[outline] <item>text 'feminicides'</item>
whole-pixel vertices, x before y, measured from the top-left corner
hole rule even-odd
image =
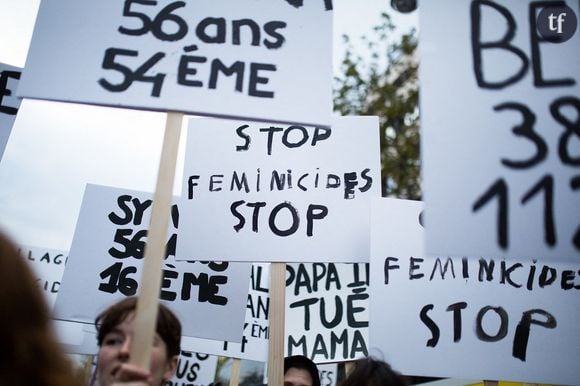
[[[423,209],[422,204],[417,201],[380,198],[373,202],[372,213],[370,279],[373,284],[370,308],[370,340],[375,348],[386,353],[396,347],[406,347],[405,351],[392,356],[393,365],[410,374],[424,374],[471,379],[490,377],[494,379],[517,379],[521,381],[563,384],[573,384],[578,377],[577,361],[580,337],[577,333],[577,323],[579,312],[580,271],[578,265],[532,259],[515,259],[490,257],[448,256],[442,257],[423,255],[423,239],[425,231],[418,220]]]
[[[366,208],[372,195],[379,195],[380,168],[376,127],[376,117],[345,117],[338,119],[330,128],[295,125],[278,125],[203,119],[190,119],[187,152],[183,190],[183,226],[186,232],[199,235],[199,240],[205,240],[204,233],[212,237],[206,241],[192,243],[189,250],[198,250],[198,259],[209,254],[242,260],[261,261],[308,259],[329,244],[333,247],[317,255],[341,262],[361,261],[366,256],[363,230],[368,227]],[[181,260],[193,259],[180,253],[181,243],[175,256]],[[249,243],[260,243],[259,256],[256,248],[249,249]],[[223,237],[225,242],[216,242],[215,236]],[[339,224],[349,222],[353,226],[347,228]],[[337,237],[336,226],[343,237]],[[274,242],[289,243],[283,246]],[[282,251],[289,252],[284,257]]]

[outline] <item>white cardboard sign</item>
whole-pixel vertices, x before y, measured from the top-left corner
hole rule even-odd
[[[320,382],[320,386],[336,386],[337,380],[338,364],[334,363],[320,364],[320,363],[316,366],[319,374]],[[267,374],[267,366],[265,366],[264,371],[264,384],[268,383]]]
[[[0,64],[0,160],[1,160],[20,105],[21,101],[20,99],[16,97],[16,90],[18,86],[22,70],[21,68],[1,63]]]
[[[334,262],[368,262],[370,197],[380,197],[379,129],[377,117],[336,117],[331,128],[278,125],[252,122],[211,119],[191,119],[189,123],[181,208],[183,214],[182,231],[191,236],[179,243],[176,258],[180,260],[204,259],[211,255],[223,261],[272,261],[295,262],[323,261]]]
[[[142,266],[143,253],[151,208],[151,194],[88,184],[86,189],[59,294],[55,308],[56,318],[92,323],[97,315],[110,305],[124,297],[137,295]],[[184,262],[174,260],[175,243],[179,243],[179,209],[175,204],[172,209],[167,248],[167,257],[164,265],[160,299],[174,311],[182,323],[184,335],[223,340],[240,341],[241,339],[250,270],[251,265],[209,261]]]
[[[240,343],[233,342],[212,340],[188,337],[183,337],[182,342],[182,349],[204,353],[228,357],[263,362],[267,362],[268,354],[268,336],[269,324],[268,320],[269,304],[269,264],[265,263],[252,264],[251,278],[249,286],[246,308],[243,336]]]
[[[36,275],[38,286],[42,289],[49,307],[52,310],[56,301],[66,263],[68,259],[68,253],[64,251],[28,246],[22,246],[19,251],[26,259],[29,265]]]
[[[179,1],[172,0],[140,1],[42,0],[19,92],[22,97],[166,111],[178,111],[199,115],[223,116],[329,125],[332,111],[332,5],[322,1],[293,2],[284,0],[201,0]]]
[[[68,252],[59,250],[24,245],[20,247],[20,252],[27,261],[37,278],[37,284],[42,291],[49,310],[52,312],[59,292],[63,275],[68,258]],[[84,324],[60,320],[54,320],[52,321],[58,341],[64,346],[66,351],[72,353],[85,353],[87,349],[85,342],[88,336],[83,332]],[[95,347],[96,342],[88,347]]]
[[[165,386],[187,386],[185,385],[207,386],[214,383],[218,357],[205,354],[203,354],[188,352],[182,350],[178,362],[176,373],[172,379]]]
[[[351,264],[316,263],[312,264],[287,264],[286,306],[289,311],[286,315],[286,331],[285,352],[289,355],[305,355],[317,363],[340,362],[353,360],[367,355],[369,316],[369,279],[368,264],[364,263]]]
[[[319,372],[320,382],[321,386],[336,386],[337,382],[338,370],[338,364],[334,363],[335,364],[330,363],[326,364],[316,364]]]
[[[85,355],[94,355],[98,354],[99,348],[98,346],[96,330],[94,326],[75,322],[68,322],[56,319],[57,333],[60,337],[62,335],[67,331],[63,328],[70,328],[69,325],[73,325],[81,328],[74,331],[77,332],[76,340],[72,341],[68,340],[60,340],[61,345],[66,353]]]
[[[306,355],[318,363],[343,362],[367,355],[368,339],[368,267],[366,263],[346,264],[321,263],[307,264],[287,264],[285,327],[285,355]],[[182,343],[184,349],[217,355],[256,361],[267,362],[269,329],[268,315],[269,307],[269,263],[253,264],[244,325],[244,335],[241,343],[221,342],[185,337]]]
[[[552,43],[544,39],[536,26],[545,3],[519,0],[483,1],[426,0],[421,3],[420,12],[421,31],[420,54],[422,141],[425,204],[429,225],[426,236],[426,247],[429,254],[458,256],[462,255],[578,261],[580,257],[580,152],[580,34],[578,30],[564,43]],[[566,1],[569,22],[580,17],[578,1]]]
[[[580,265],[576,264],[484,258],[422,257],[423,229],[419,222],[422,202],[390,199],[380,199],[373,202],[371,242],[370,353],[382,355],[396,369],[405,374],[472,379],[510,380],[537,384],[576,384],[580,376],[580,335],[577,330],[580,316]]]

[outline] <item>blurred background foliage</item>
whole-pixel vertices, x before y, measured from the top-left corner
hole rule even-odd
[[[420,184],[420,158],[419,113],[418,100],[419,94],[418,73],[417,34],[414,29],[405,34],[397,34],[391,18],[387,13],[383,13],[380,25],[374,27],[372,35],[361,38],[363,44],[352,42],[348,36],[343,36],[346,52],[341,65],[341,75],[334,78],[334,111],[343,115],[375,115],[380,118],[381,179],[382,195],[386,197],[420,200],[422,195]]]

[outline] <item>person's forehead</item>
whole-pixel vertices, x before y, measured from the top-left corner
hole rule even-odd
[[[313,380],[311,375],[309,371],[305,369],[292,367],[287,370],[284,375],[284,379],[301,379],[303,383],[310,385],[314,384],[313,383]]]
[[[128,316],[123,319],[117,324],[113,326],[109,332],[110,333],[119,333],[126,334],[131,332],[133,328],[133,325],[134,315],[126,315]]]

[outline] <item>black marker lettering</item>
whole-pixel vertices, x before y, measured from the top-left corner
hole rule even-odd
[[[478,313],[476,319],[476,334],[479,339],[485,342],[496,342],[502,339],[507,335],[508,329],[509,320],[507,312],[501,307],[486,306],[481,309]],[[496,334],[492,335],[488,334],[483,328],[483,317],[490,311],[494,311],[500,318],[500,325]]]
[[[429,347],[436,347],[439,339],[440,334],[440,330],[435,322],[426,314],[434,308],[434,304],[428,304],[423,307],[420,312],[420,319],[430,331],[433,336],[427,341],[426,346]]]
[[[447,307],[446,311],[453,311],[453,328],[454,334],[453,341],[458,343],[461,339],[462,333],[462,325],[461,310],[467,308],[467,302],[458,302],[453,304],[452,304]]]
[[[528,69],[529,65],[526,55],[518,48],[510,44],[515,35],[516,28],[516,24],[515,20],[508,9],[494,2],[485,0],[476,0],[471,3],[470,16],[471,14],[471,41],[474,71],[478,86],[482,88],[493,89],[501,89],[517,82],[522,79]],[[502,81],[491,82],[484,79],[484,74],[482,52],[487,49],[502,49],[514,54],[521,60],[521,67],[517,73]],[[499,41],[493,42],[481,42],[481,11],[484,5],[494,9],[500,13],[504,18],[506,22],[507,30],[504,35]]]
[[[521,361],[525,361],[530,332],[530,328],[532,324],[538,325],[550,329],[556,328],[557,322],[553,315],[542,309],[533,309],[523,313],[522,317],[516,328],[516,331],[514,337],[512,352],[512,356],[521,360]],[[533,315],[539,315],[544,317],[545,321],[533,319]]]

